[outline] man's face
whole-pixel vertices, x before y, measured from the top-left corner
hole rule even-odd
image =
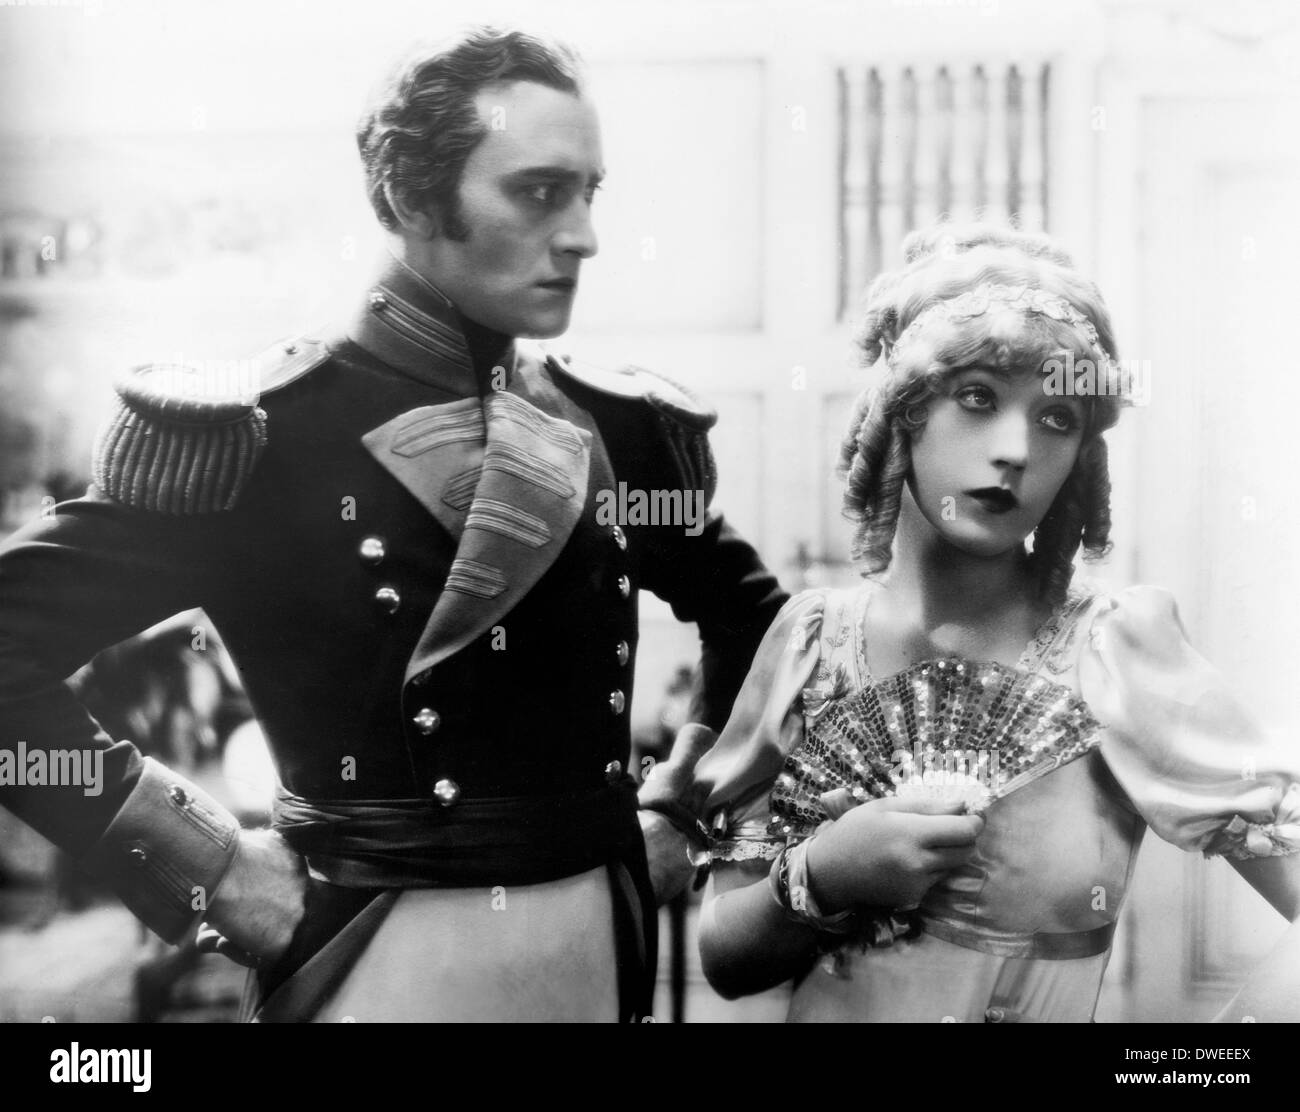
[[[599,127],[593,107],[586,99],[528,81],[488,87],[476,97],[476,106],[488,132],[467,160],[460,186],[461,218],[470,235],[460,243],[440,235],[423,245],[417,265],[471,320],[511,336],[556,337],[568,327],[581,261],[596,254],[597,244],[590,218],[592,199],[604,172]]]

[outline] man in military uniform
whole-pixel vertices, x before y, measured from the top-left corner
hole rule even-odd
[[[260,357],[260,397],[214,397],[181,367],[145,366],[122,380],[118,410],[99,440],[91,491],[11,538],[0,551],[0,745],[15,752],[93,751],[104,772],[99,795],[74,786],[0,786],[0,801],[111,880],[130,908],[169,942],[181,939],[205,916],[219,947],[259,967],[250,1005],[262,1019],[626,1018],[645,1013],[654,954],[654,898],[682,882],[693,819],[678,790],[700,749],[722,725],[760,637],[786,597],[750,547],[712,514],[698,527],[601,523],[602,491],[713,491],[707,433],[715,415],[683,391],[647,372],[581,371],[515,341],[557,335],[566,328],[582,261],[597,251],[589,210],[603,171],[597,123],[570,53],[525,35],[481,30],[406,65],[361,124],[358,138],[372,200],[394,255],[340,334],[291,338]],[[168,615],[201,605],[238,664],[283,781],[273,832],[240,832],[232,816],[196,787],[97,728],[62,681],[94,653]],[[702,684],[680,757],[643,789],[641,820],[627,762],[639,589],[652,590],[700,628]]]

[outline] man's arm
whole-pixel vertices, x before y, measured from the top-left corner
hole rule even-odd
[[[646,562],[642,584],[670,603],[679,620],[696,622],[700,632],[701,654],[688,725],[680,731],[667,764],[656,768],[640,789],[643,829],[656,895],[664,903],[690,883],[707,836],[698,819],[704,801],[695,783],[694,768],[725,725],[762,637],[788,597],[751,547],[719,517],[709,516],[700,535],[662,538],[658,558]]]
[[[789,597],[752,546],[721,517],[709,512],[699,536],[688,536],[681,530],[658,529],[651,543],[652,559],[645,561],[642,585],[670,604],[677,619],[698,624],[701,645],[699,669],[691,710],[691,720],[721,732],[766,630]]]
[[[716,486],[716,471],[707,433],[717,419],[716,413],[676,383],[635,366],[611,371],[551,357],[549,367],[561,380],[580,383],[598,420],[618,478],[641,491],[667,492],[676,505],[692,510],[690,521],[664,522],[638,530],[637,588],[650,590],[670,604],[677,619],[699,626],[701,653],[689,722],[679,734],[670,757],[641,788],[642,822],[656,892],[662,903],[683,888],[695,871],[689,860],[690,842],[699,840],[693,815],[702,803],[694,788],[694,766],[724,726],[763,636],[788,597],[750,544],[709,508]]]
[[[707,834],[698,818],[704,801],[694,779],[695,766],[724,727],[762,639],[788,597],[752,546],[711,509],[689,527],[678,524],[652,527],[641,566],[641,585],[669,603],[677,619],[698,625],[701,649],[688,724],[680,731],[667,765],[657,768],[641,789],[642,821],[656,893],[665,902],[687,885],[707,844]],[[698,415],[677,408],[661,412],[656,428],[666,445],[654,458],[669,465],[666,488],[683,490],[682,505],[710,506],[717,478],[706,432],[714,421],[710,410]]]
[[[130,908],[169,942],[181,937],[221,882],[235,853],[238,827],[233,817],[202,790],[142,755],[129,741],[111,738],[75,699],[64,679],[104,648],[197,603],[206,544],[203,522],[135,511],[94,494],[57,507],[53,515],[19,531],[0,548],[0,746],[12,772],[0,778],[0,803],[112,884]]]

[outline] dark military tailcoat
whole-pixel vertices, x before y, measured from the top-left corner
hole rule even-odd
[[[750,546],[712,513],[696,537],[681,525],[610,525],[600,514],[602,490],[713,490],[706,434],[714,415],[669,383],[645,372],[577,371],[553,358],[505,341],[487,367],[473,326],[400,263],[382,274],[343,333],[280,343],[258,361],[263,389],[258,400],[187,398],[167,368],[144,369],[125,381],[119,411],[102,436],[91,491],[14,535],[0,549],[0,746],[52,749],[104,748],[105,785],[96,797],[77,787],[0,786],[0,801],[58,844],[93,861],[148,924],[173,941],[192,924],[194,886],[216,887],[235,849],[231,818],[199,790],[97,728],[63,680],[99,650],[181,610],[203,607],[233,656],[276,761],[286,795],[299,802],[423,805],[428,815],[473,815],[476,802],[544,798],[614,790],[629,762],[629,713],[637,639],[637,591],[652,590],[701,631],[702,677],[695,718],[720,729],[761,635],[785,597]],[[459,883],[474,876],[418,859],[402,883]],[[534,839],[581,837],[581,831],[542,827]],[[381,866],[342,883],[383,882]]]

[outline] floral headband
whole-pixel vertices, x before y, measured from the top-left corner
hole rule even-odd
[[[1015,286],[985,283],[956,297],[934,303],[918,314],[890,347],[887,356],[887,363],[894,369],[898,350],[906,347],[925,324],[937,318],[959,321],[981,316],[997,305],[1026,313],[1037,313],[1069,324],[1081,330],[1095,351],[1098,374],[1116,375],[1118,367],[1101,345],[1096,327],[1091,320],[1065,299],[1042,289],[1024,285]]]

